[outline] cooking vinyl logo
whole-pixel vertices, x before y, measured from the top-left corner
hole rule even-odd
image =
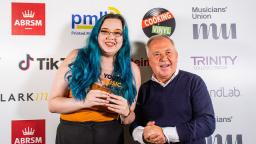
[[[144,15],[142,22],[142,27],[143,31],[147,37],[151,37],[151,36],[160,34],[163,35],[171,36],[173,33],[174,32],[176,23],[174,17],[171,12],[163,8],[154,8],[150,10]]]
[[[45,35],[45,4],[43,3],[12,3],[12,35]]]

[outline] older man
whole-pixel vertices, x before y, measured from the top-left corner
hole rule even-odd
[[[169,37],[161,35],[158,35],[151,37],[147,43],[147,55],[149,60],[149,64],[153,72],[152,78],[141,86],[135,111],[136,115],[136,119],[131,127],[134,140],[140,143],[155,143],[159,144],[168,143],[193,144],[205,144],[205,138],[213,133],[215,129],[215,118],[212,103],[207,88],[203,80],[199,76],[182,70],[177,69],[178,53],[173,42]]]

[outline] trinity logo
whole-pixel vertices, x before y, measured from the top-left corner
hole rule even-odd
[[[45,4],[43,3],[12,3],[12,35],[45,35]]]

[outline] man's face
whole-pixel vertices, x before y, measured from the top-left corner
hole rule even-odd
[[[160,81],[164,83],[168,81],[176,70],[177,66],[178,53],[177,52],[174,46],[171,42],[171,41],[166,38],[162,37],[164,38],[157,38],[151,41],[151,42],[148,47],[148,54],[149,64],[153,72],[155,77]]]

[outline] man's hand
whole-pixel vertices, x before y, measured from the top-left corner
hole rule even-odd
[[[167,142],[166,139],[166,138],[161,127],[157,126],[154,121],[150,121],[144,129],[143,134],[143,139],[147,142],[151,144],[151,143],[154,144],[163,144]]]

